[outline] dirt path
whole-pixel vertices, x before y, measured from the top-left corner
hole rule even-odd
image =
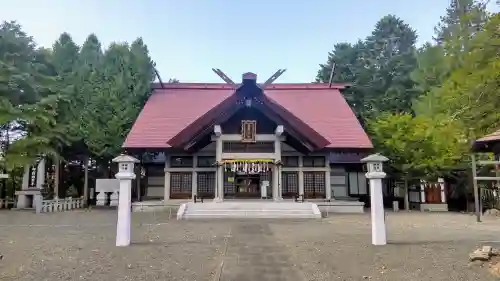
[[[370,218],[368,214],[354,215],[336,214],[321,220],[290,221],[286,220],[226,220],[180,221],[170,218],[169,213],[133,213],[132,246],[124,248],[115,247],[116,211],[97,211],[89,212],[66,212],[43,215],[21,212],[0,211],[0,263],[0,281],[110,280],[117,281],[141,280],[146,281],[160,280],[211,281],[215,280],[232,281],[258,280],[317,281],[349,280],[412,281],[432,280],[437,281],[484,281],[497,280],[488,272],[487,267],[471,266],[468,261],[468,253],[477,247],[484,245],[500,246],[500,219],[490,219],[478,224],[473,216],[456,214],[390,213],[387,218],[389,245],[381,247],[372,246],[370,240]],[[219,278],[218,270],[222,261],[223,265]]]
[[[252,221],[248,223],[239,223],[233,228],[233,232],[231,236],[228,240],[228,246],[224,261],[222,276],[221,280],[226,281],[253,281],[257,280],[276,281],[304,281],[303,276],[294,265],[290,255],[286,248],[277,243],[276,239],[273,235],[267,222]]]

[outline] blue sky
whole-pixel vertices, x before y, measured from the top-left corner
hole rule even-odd
[[[222,82],[210,69],[214,67],[221,69],[237,83],[241,78],[241,74],[248,71],[257,73],[262,83],[279,68],[286,68],[287,72],[276,82],[311,82],[315,77],[319,64],[325,62],[328,53],[336,42],[352,42],[369,34],[377,20],[388,13],[397,15],[418,31],[420,43],[430,40],[433,34],[433,28],[447,7],[449,0],[422,0],[418,1],[400,0],[308,0],[254,0],[250,1],[238,0],[36,0],[17,0],[3,2],[0,11],[0,20],[17,20],[40,45],[50,46],[62,32],[69,32],[80,45],[88,34],[95,32],[105,47],[114,41],[131,41],[141,35],[148,46],[164,81],[173,76],[183,82]]]

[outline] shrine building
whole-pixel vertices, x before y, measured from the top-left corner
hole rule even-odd
[[[253,198],[279,200],[300,196],[306,199],[326,199],[363,196],[368,194],[367,184],[360,159],[372,151],[372,143],[342,95],[343,85],[315,83],[305,84],[258,84],[256,74],[245,73],[241,83],[209,84],[203,83],[153,84],[152,94],[136,120],[123,145],[124,151],[140,157],[141,176],[134,185],[133,196],[135,200],[147,200],[190,199],[194,197],[212,198],[220,201],[236,198]]]

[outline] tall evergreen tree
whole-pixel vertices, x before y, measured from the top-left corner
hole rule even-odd
[[[52,62],[54,65],[59,76],[64,76],[65,74],[72,73],[76,70],[79,57],[79,53],[80,49],[68,33],[62,33],[56,42],[53,44],[52,49],[53,56],[52,57]]]
[[[3,22],[0,26],[0,124],[8,141],[4,143],[3,152],[6,156],[9,166],[12,167],[25,164],[40,154],[53,153],[51,142],[58,135],[54,117],[57,109],[58,88],[53,66],[50,61],[51,52],[47,49],[37,48],[32,38],[23,31],[20,25],[15,22]],[[14,126],[17,130],[16,139],[12,140],[9,136]]]
[[[353,86],[344,92],[346,99],[353,108],[357,116],[363,121],[372,118],[385,111],[404,112],[411,112],[411,102],[416,96],[410,74],[416,66],[415,50],[416,35],[415,31],[401,20],[393,15],[388,15],[378,21],[372,34],[356,44],[337,44],[334,50],[330,53],[326,64],[320,65],[320,69],[316,80],[322,82],[328,82],[332,66],[335,62],[336,70],[333,82],[349,82]]]
[[[442,16],[438,24],[435,29],[435,40],[439,45],[443,45],[447,42],[451,41],[455,38],[465,40],[483,28],[487,20],[488,16],[486,9],[486,1],[470,0],[451,0],[449,6],[446,10],[446,14]]]
[[[150,85],[154,78],[154,64],[150,57],[147,48],[140,38],[131,45],[112,43],[100,59],[99,67],[92,71],[85,87],[85,109],[82,115],[84,139],[94,159],[98,160],[102,167],[108,167],[112,158],[120,153],[122,144],[132,125],[150,94]]]

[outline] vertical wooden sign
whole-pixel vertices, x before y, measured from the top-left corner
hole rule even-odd
[[[254,120],[243,120],[241,121],[242,125],[242,142],[250,143],[251,142],[256,142],[256,121]]]
[[[37,171],[38,161],[37,163],[31,166],[30,165],[29,172],[29,176],[28,187],[31,188],[36,188],[37,184]]]

